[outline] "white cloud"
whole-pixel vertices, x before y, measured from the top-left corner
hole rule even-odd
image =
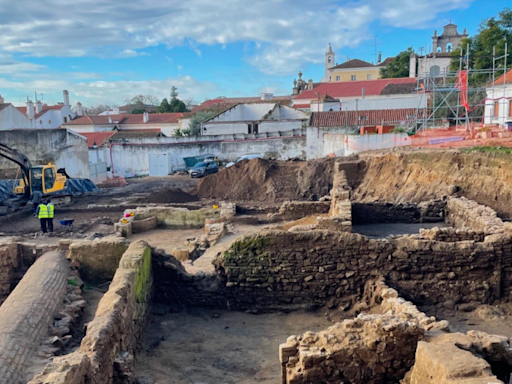
[[[0,14],[0,52],[17,53],[33,56],[72,56],[133,57],[143,54],[140,50],[150,46],[164,44],[168,46],[188,45],[200,56],[199,44],[218,44],[222,46],[235,42],[251,42],[257,48],[254,56],[245,59],[265,73],[281,75],[295,73],[303,64],[318,63],[324,58],[321,54],[330,41],[337,50],[346,46],[355,46],[369,36],[368,29],[371,23],[409,28],[422,28],[437,18],[440,13],[468,7],[473,0],[385,0],[345,1],[325,0],[317,3],[307,0],[225,0],[219,3],[208,0],[198,0],[157,2],[153,0],[128,0],[123,2],[102,0],[77,0],[70,2],[63,0],[48,0],[31,3],[29,8],[24,2],[0,0],[0,5],[9,10]]]
[[[17,93],[35,90],[39,93],[44,93],[46,101],[50,103],[61,101],[63,89],[68,89],[73,104],[79,101],[86,105],[93,105],[101,103],[112,104],[123,104],[125,99],[140,94],[149,94],[161,99],[169,96],[170,90],[173,85],[177,87],[180,97],[184,99],[189,98],[202,99],[204,95],[218,93],[218,88],[216,84],[204,81],[198,81],[188,76],[169,78],[163,80],[131,81],[126,80],[114,81],[98,80],[94,81],[72,82],[61,75],[52,78],[39,79],[35,78],[29,81],[12,81],[0,77],[0,89],[6,89],[17,91]],[[14,102],[17,100],[9,100],[6,96],[6,101]]]
[[[117,54],[117,57],[124,58],[128,58],[142,56],[150,56],[150,54],[145,52],[139,52],[135,50],[131,49],[125,49]]]

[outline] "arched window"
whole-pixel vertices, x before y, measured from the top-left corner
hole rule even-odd
[[[328,63],[331,63],[332,59],[329,55],[328,59]]]
[[[441,47],[437,47],[437,51],[438,53],[442,52],[442,51]]]
[[[446,48],[446,52],[452,52],[453,48],[453,47],[452,43],[447,43]]]
[[[439,76],[440,72],[440,67],[437,65],[435,65],[430,67],[430,75],[433,76]]]

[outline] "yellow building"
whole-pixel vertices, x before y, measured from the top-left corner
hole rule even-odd
[[[333,51],[331,46],[329,44],[329,48],[325,55],[325,75],[321,82],[343,82],[369,80],[375,80],[380,78],[380,70],[385,67],[393,58],[389,58],[382,62],[375,65],[358,59],[347,60],[347,61],[341,64],[335,64],[335,54]]]

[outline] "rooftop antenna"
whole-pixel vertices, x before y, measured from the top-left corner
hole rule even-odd
[[[33,92],[35,93],[35,101],[37,104],[38,99],[37,98],[37,92]]]
[[[375,35],[374,38],[374,51],[375,59],[375,63],[378,63],[377,58],[377,35]]]

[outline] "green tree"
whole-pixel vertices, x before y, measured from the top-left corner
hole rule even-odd
[[[410,57],[413,52],[412,46],[405,51],[400,52],[385,68],[380,69],[381,78],[396,78],[409,77],[409,71]]]
[[[485,69],[489,70],[493,68],[493,51],[494,47],[497,58],[505,55],[505,43],[508,43],[508,53],[512,52],[512,10],[509,8],[505,8],[499,13],[497,18],[493,17],[483,20],[479,27],[478,33],[473,37],[464,39],[461,43],[461,47],[457,47],[452,54],[453,58],[451,64],[451,69],[456,70],[460,68],[460,58],[461,54],[466,58],[468,54],[467,49],[469,43],[469,59],[466,67],[466,60],[464,62],[463,69],[468,67],[475,70],[481,70]],[[470,77],[470,81],[474,84],[482,84],[489,81],[489,75],[483,74],[476,74]],[[495,69],[504,69],[505,59],[495,61]],[[510,55],[507,59],[509,66],[512,62]]]
[[[167,98],[164,98],[157,109],[157,113],[167,113],[172,112],[172,110]]]
[[[178,91],[177,93],[178,88],[174,86],[172,86],[171,89],[171,94],[170,92],[171,99],[177,99],[178,97]]]
[[[191,119],[189,124],[188,129],[183,130],[183,132],[179,132],[183,135],[198,136],[201,132],[201,123],[202,123],[218,114],[214,111],[202,111],[196,113]]]

